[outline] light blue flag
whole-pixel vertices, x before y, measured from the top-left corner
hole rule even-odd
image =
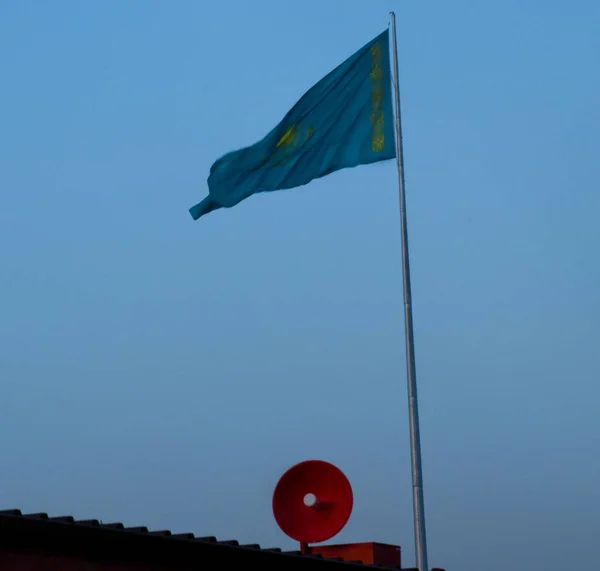
[[[389,32],[385,31],[367,44],[305,93],[278,125],[259,142],[251,146],[224,155],[212,165],[208,179],[209,196],[189,210],[194,220],[216,209],[232,207],[253,194],[297,187],[338,170],[390,159],[396,156],[389,56]]]

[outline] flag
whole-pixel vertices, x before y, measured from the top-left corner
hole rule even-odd
[[[303,95],[278,125],[256,144],[224,155],[212,165],[208,179],[209,195],[201,202],[189,209],[194,220],[216,209],[232,207],[254,194],[298,187],[338,170],[390,159],[396,156],[390,74],[389,47],[389,34],[387,30],[371,41],[326,76]]]

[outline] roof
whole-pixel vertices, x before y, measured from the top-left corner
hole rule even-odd
[[[174,534],[167,530],[151,531],[144,527],[126,527],[121,523],[104,523],[98,520],[75,520],[72,516],[50,517],[45,513],[23,514],[19,509],[0,510],[0,549],[47,553],[54,555],[67,555],[89,559],[137,563],[164,564],[173,569],[190,569],[202,564],[202,568],[207,569],[209,559],[215,562],[215,568],[222,569],[226,567],[255,565],[267,569],[272,568],[291,570],[353,571],[352,569],[370,569],[381,566],[365,565],[360,562],[345,562],[339,559],[325,559],[318,555],[302,554],[298,551],[284,552],[279,548],[263,549],[258,544],[240,545],[237,540],[219,541],[214,537],[196,537],[191,533]]]

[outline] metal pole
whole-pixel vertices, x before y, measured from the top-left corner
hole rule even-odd
[[[392,11],[391,16],[391,28],[393,56],[395,104],[396,111],[395,124],[397,147],[397,164],[398,168],[401,235],[403,282],[406,355],[408,395],[413,501],[416,565],[420,571],[428,571],[426,536],[420,438],[418,410],[414,343],[411,288],[405,196],[405,187],[403,161],[403,150],[401,120],[397,46],[395,15]]]

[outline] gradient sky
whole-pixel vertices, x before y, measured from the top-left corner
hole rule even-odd
[[[205,196],[209,167],[223,153],[260,140],[308,88],[388,25],[390,9],[397,11],[417,360],[430,565],[457,571],[594,569],[600,526],[600,197],[597,172],[600,166],[600,5],[597,1],[467,0],[417,2],[332,0],[277,1],[105,0],[101,2],[2,0],[0,12],[0,508],[100,519],[294,549],[272,520],[271,491],[283,471],[296,462],[316,457],[338,464],[354,484],[355,509],[348,525],[334,541],[382,541],[402,545],[405,567],[414,565],[396,168],[392,162],[343,171],[294,190],[257,196],[193,222],[187,209]]]

